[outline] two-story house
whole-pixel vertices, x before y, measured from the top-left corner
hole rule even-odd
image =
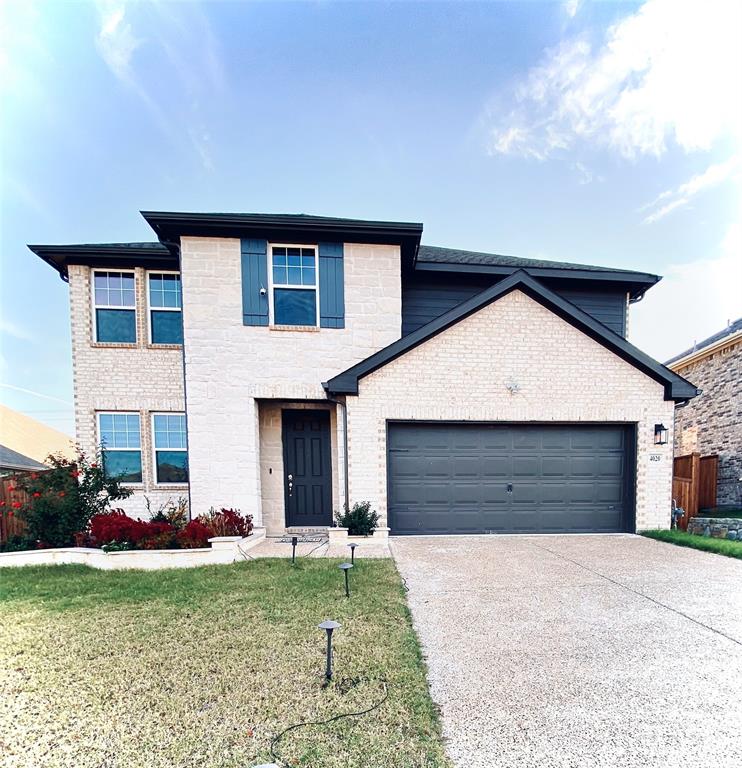
[[[512,532],[613,532],[668,526],[671,500],[673,405],[694,398],[697,388],[627,342],[628,310],[660,278],[635,271],[525,259],[421,245],[422,224],[286,215],[144,212],[159,242],[99,245],[29,246],[69,282],[77,438],[89,452],[102,442],[106,471],[122,476],[137,491],[124,505],[130,513],[144,515],[146,495],[154,508],[170,497],[188,494],[192,516],[215,506],[240,507],[273,534],[332,525],[333,510],[368,499],[394,534]]]

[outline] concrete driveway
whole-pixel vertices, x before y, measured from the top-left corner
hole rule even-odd
[[[690,768],[742,766],[742,562],[629,535],[591,536],[456,537],[399,537],[392,540],[392,552],[409,589],[410,608],[427,660],[433,698],[440,707],[448,750],[457,767],[478,768],[548,766],[637,768],[686,766]]]

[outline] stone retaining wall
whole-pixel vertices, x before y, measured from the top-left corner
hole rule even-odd
[[[687,532],[692,534],[715,538],[724,538],[732,540],[742,540],[742,519],[724,518],[694,517],[688,522]]]

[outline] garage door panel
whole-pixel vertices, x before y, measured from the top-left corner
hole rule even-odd
[[[630,509],[625,480],[627,469],[626,449],[629,444],[626,427],[607,425],[462,424],[458,423],[418,424],[389,424],[389,518],[393,533],[553,532],[624,531]]]

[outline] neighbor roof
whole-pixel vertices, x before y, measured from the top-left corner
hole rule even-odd
[[[655,274],[600,266],[528,258],[426,245],[421,245],[417,252],[416,271],[438,271],[471,272],[501,274],[511,274],[518,269],[526,269],[528,273],[537,277],[557,278],[564,277],[572,279],[577,278],[625,283],[633,298],[638,298],[650,287],[662,279]]]
[[[0,469],[6,469],[22,471],[39,471],[49,469],[44,465],[5,446],[0,445]]]
[[[63,280],[67,280],[69,264],[82,264],[90,266],[129,268],[136,266],[158,269],[177,269],[178,261],[165,246],[158,242],[133,242],[127,243],[49,245],[28,245],[28,248],[58,271]]]
[[[668,360],[665,364],[669,365],[684,358],[695,354],[722,341],[726,338],[735,334],[742,332],[742,318],[739,318],[720,331],[705,339],[699,343],[694,344],[694,346],[675,356]]]
[[[699,394],[695,386],[638,349],[595,319],[549,289],[525,271],[521,269],[413,332],[393,343],[324,383],[323,387],[330,393],[358,395],[359,380],[486,306],[516,289],[520,290],[652,378],[665,386],[665,400],[686,401]]]

